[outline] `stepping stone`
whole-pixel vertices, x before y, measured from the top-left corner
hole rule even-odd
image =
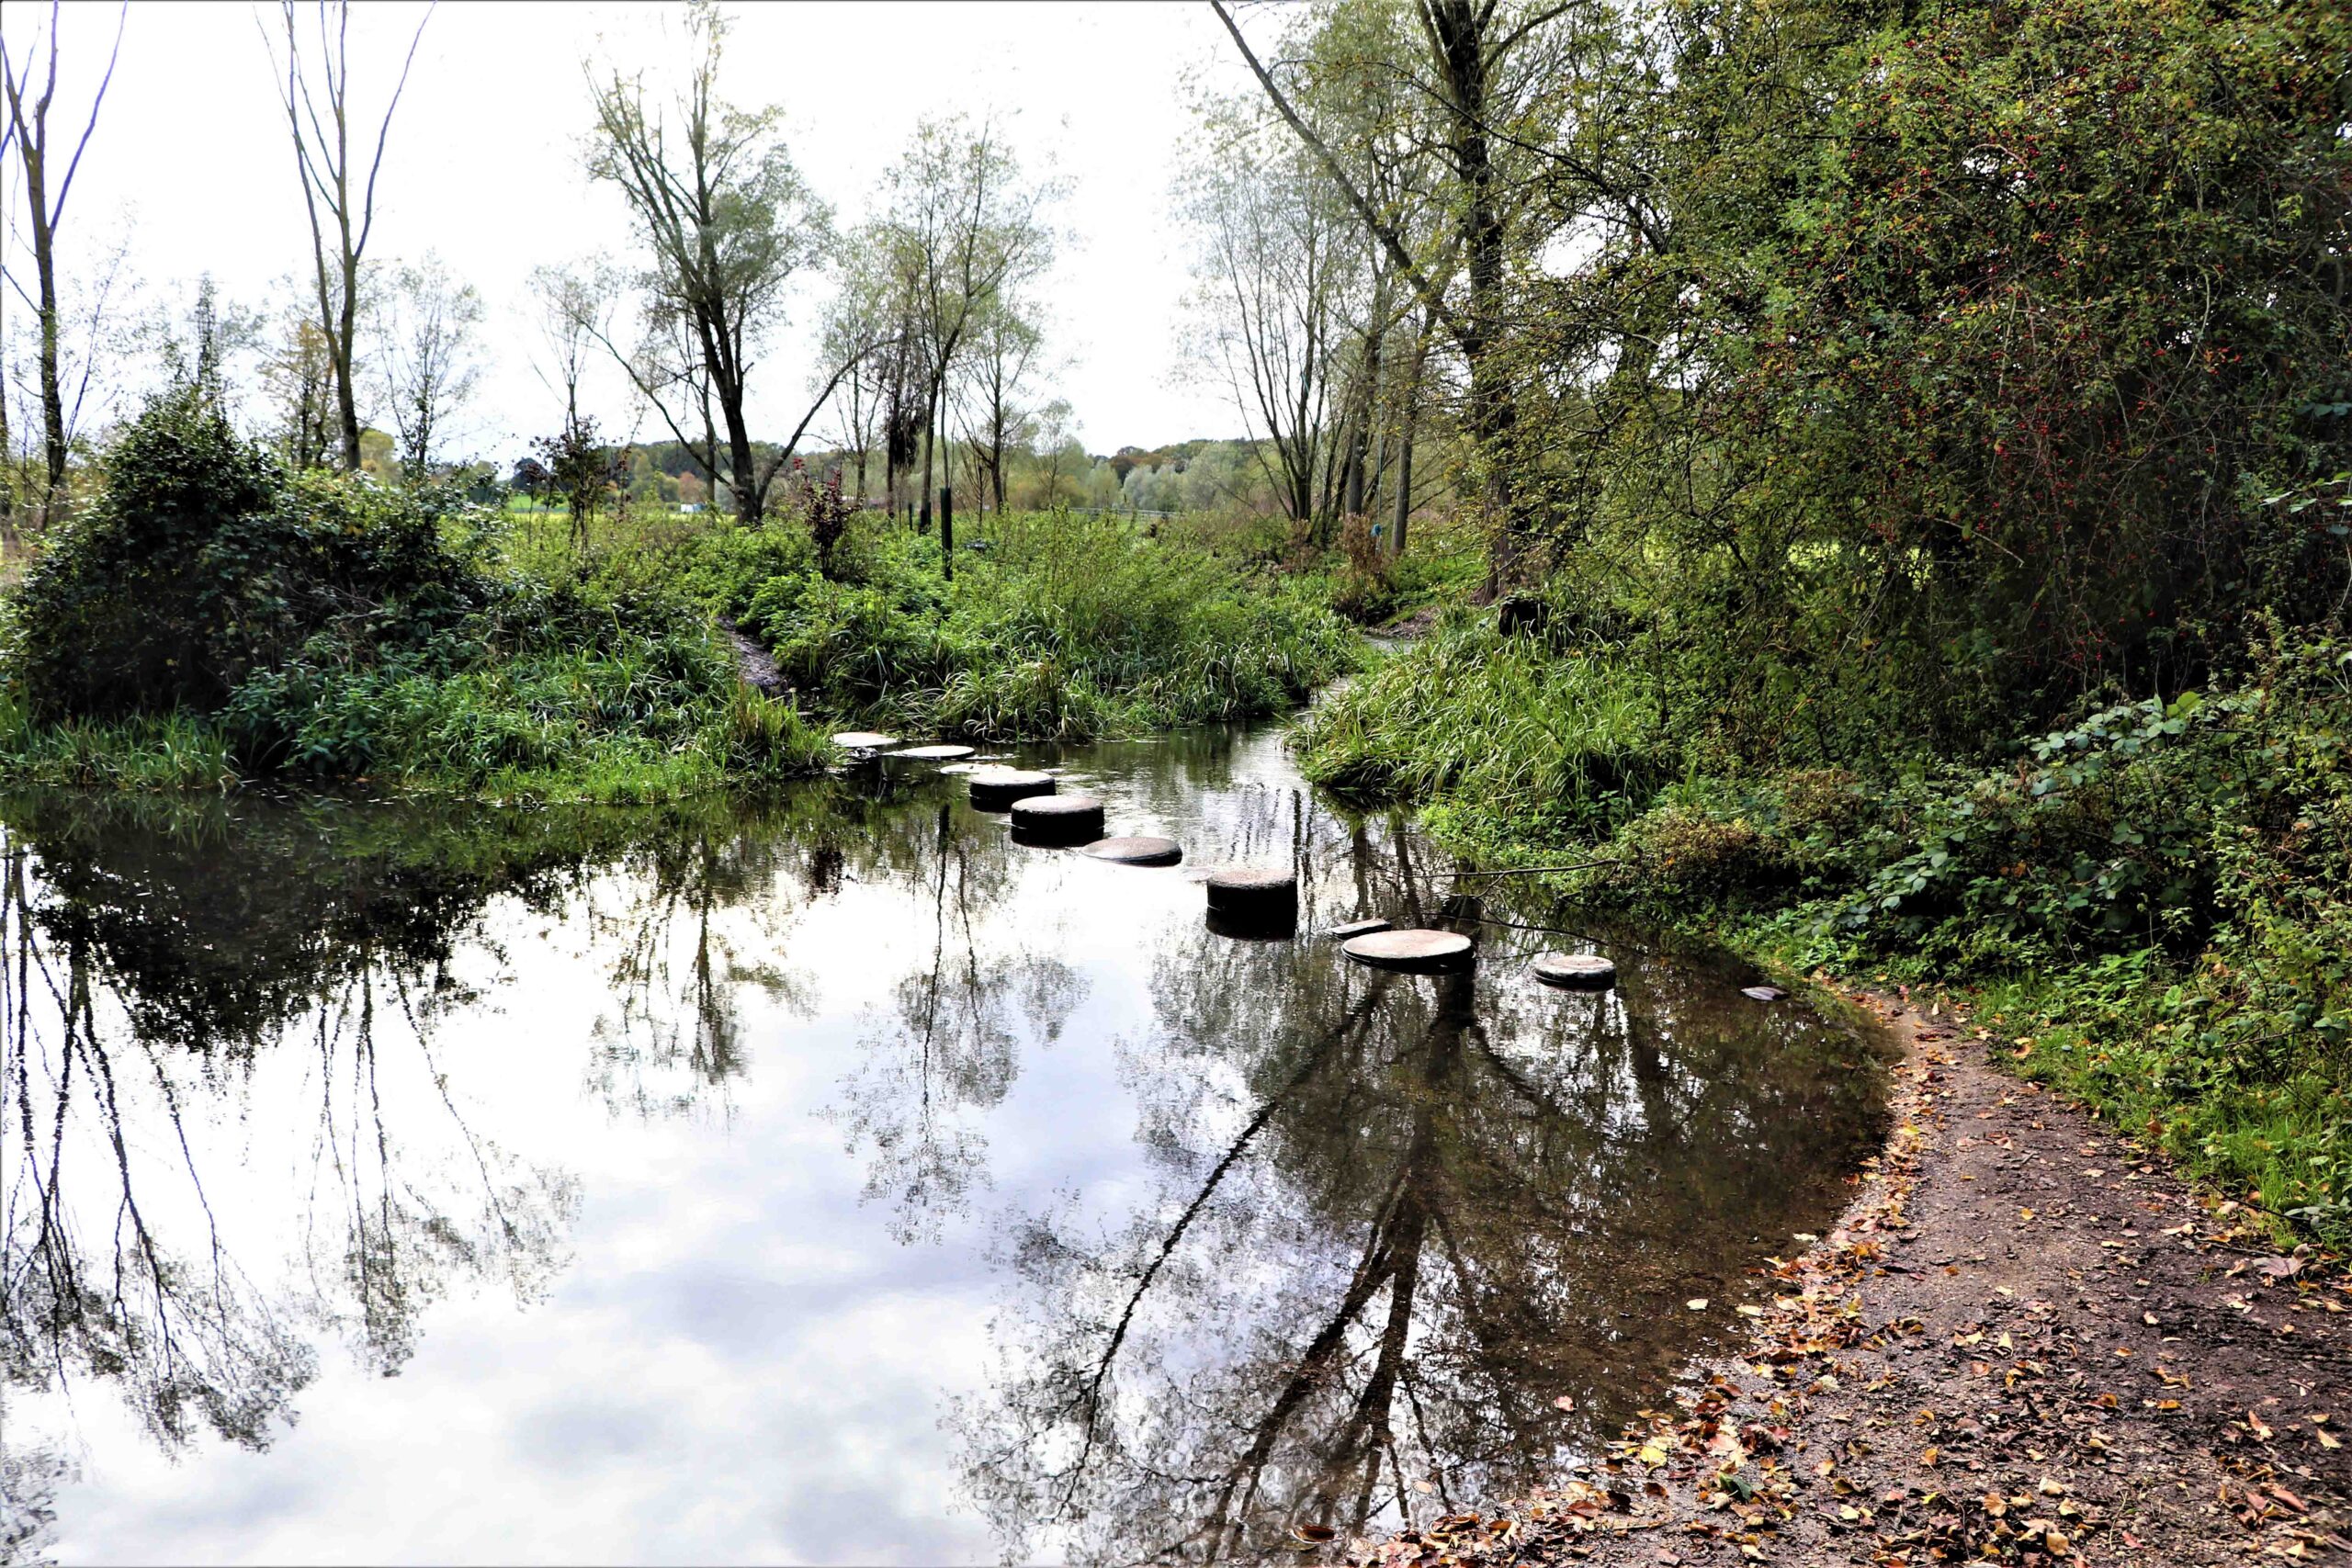
[[[1786,994],[1782,989],[1770,986],[1758,986],[1741,988],[1741,995],[1760,1002],[1772,1002],[1782,998]]]
[[[1182,858],[1182,847],[1170,839],[1147,836],[1129,836],[1105,839],[1085,845],[1081,852],[1096,858],[1119,863],[1147,866],[1165,866],[1178,863]]]
[[[1612,961],[1596,954],[1567,954],[1547,952],[1532,961],[1531,968],[1536,978],[1545,984],[1565,988],[1606,989],[1615,984],[1618,967]]]
[[[948,744],[936,744],[905,748],[885,753],[891,761],[941,762],[966,760],[975,755],[975,749],[969,746]]]
[[[830,739],[834,746],[852,750],[871,751],[899,746],[899,738],[877,732],[846,731],[833,734]]]
[[[1001,767],[985,767],[970,773],[968,780],[971,803],[979,809],[1008,810],[1016,801],[1027,796],[1053,795],[1057,787],[1055,779],[1044,773]]]
[[[1384,919],[1371,918],[1345,923],[1329,928],[1322,933],[1326,937],[1344,942],[1354,937],[1392,930],[1392,922]]]
[[[1382,931],[1352,938],[1345,942],[1341,951],[1351,959],[1374,967],[1412,973],[1434,973],[1468,968],[1473,962],[1472,939],[1453,932],[1411,929]]]
[[[1013,802],[1011,810],[1012,830],[1017,839],[1043,843],[1084,844],[1102,839],[1106,810],[1102,801],[1089,795],[1031,795]]]
[[[1295,917],[1272,920],[1252,916],[1234,916],[1213,908],[1205,910],[1204,925],[1211,934],[1229,939],[1248,941],[1285,941],[1296,935]]]
[[[1297,911],[1297,881],[1295,874],[1285,870],[1242,867],[1220,867],[1204,877],[1207,908],[1214,925],[1270,931],[1295,931]]]

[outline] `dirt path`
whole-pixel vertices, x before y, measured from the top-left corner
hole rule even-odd
[[[2240,1212],[2190,1187],[2086,1114],[1992,1066],[1986,1032],[1952,1016],[1858,995],[1903,1041],[1893,1141],[1835,1234],[1779,1269],[1776,1293],[1752,1308],[1756,1337],[1740,1359],[1701,1366],[1675,1409],[1618,1446],[1616,1456],[1499,1520],[1459,1517],[1358,1553],[1375,1562],[1872,1564],[2116,1562],[2165,1568],[2261,1560],[2352,1562],[2352,1282],[2268,1249]]]

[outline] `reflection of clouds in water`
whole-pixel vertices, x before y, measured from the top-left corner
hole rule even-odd
[[[311,1558],[364,1539],[379,1556],[972,1561],[1015,1553],[1259,1544],[1289,1518],[1377,1513],[1418,1473],[1454,1504],[1582,1440],[1549,1394],[1600,1382],[1649,1393],[1697,1325],[1639,1316],[1690,1273],[1735,1268],[1731,1234],[1814,1201],[1780,1173],[1834,1166],[1853,1118],[1821,1088],[1833,1052],[1775,1013],[1770,1051],[1711,1014],[1710,978],[1660,960],[1600,1003],[1514,987],[1501,939],[1469,987],[1371,976],[1320,942],[1228,942],[1204,931],[1196,883],[1012,845],[950,782],[820,786],[744,818],[719,807],[520,824],[509,855],[482,823],[425,821],[405,845],[388,814],[217,826],[197,850],[14,818],[28,840],[85,867],[81,920],[107,1049],[173,1089],[186,1147],[157,1088],[127,1099],[119,1122],[138,1156],[207,1201],[141,1201],[178,1259],[224,1258],[243,1323],[273,1321],[290,1353],[348,1341],[280,1383],[263,1457],[194,1441],[167,1461],[107,1399],[23,1397],[26,1433],[76,1433],[88,1473],[59,1487],[60,1543],[71,1556]],[[1364,913],[1425,920],[1445,906],[1446,877],[1386,820],[1337,814],[1298,786],[1272,735],[1101,749],[1101,785],[1121,829],[1174,832],[1193,860],[1295,866],[1306,930]],[[142,1028],[140,976],[234,1048],[206,1055]],[[192,887],[228,876],[216,897],[259,933],[231,957]]]
[[[1726,1012],[1724,976],[1626,953],[1626,988],[1602,997],[1561,995],[1520,976],[1512,943],[1490,942],[1478,976],[1422,981],[1366,974],[1299,945],[1227,944],[1204,936],[1162,950],[1154,976],[1159,1034],[1131,1052],[1127,1074],[1163,1186],[1124,1222],[1090,1229],[1055,1215],[1026,1216],[1006,1242],[1028,1292],[1001,1327],[997,1389],[957,1410],[968,1476],[1011,1555],[1059,1551],[1091,1562],[1261,1554],[1294,1523],[1352,1529],[1415,1509],[1442,1512],[1526,1487],[1657,1389],[1703,1329],[1658,1309],[1694,1278],[1718,1290],[1748,1262],[1753,1237],[1835,1210],[1835,1176],[1866,1142],[1875,1092],[1844,1040],[1796,1015]],[[1382,835],[1332,831],[1309,809],[1292,818],[1289,845],[1307,886],[1369,888],[1411,913],[1438,902],[1410,861],[1369,866]],[[1551,1402],[1564,1394],[1585,1413],[1571,1419]]]

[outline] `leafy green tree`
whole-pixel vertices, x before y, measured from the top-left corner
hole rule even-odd
[[[693,453],[707,479],[727,479],[744,522],[760,521],[772,487],[819,412],[864,352],[863,347],[835,367],[821,391],[782,446],[756,450],[747,412],[752,374],[780,325],[792,280],[825,259],[831,246],[831,214],[797,169],[782,139],[780,108],[742,109],[720,98],[718,86],[727,24],[714,4],[697,0],[685,12],[685,32],[694,58],[684,95],[667,109],[650,100],[642,77],[614,71],[595,84],[589,173],[624,197],[649,261],[633,281],[642,307],[642,334],[627,349],[600,324],[594,333],[681,446]]]

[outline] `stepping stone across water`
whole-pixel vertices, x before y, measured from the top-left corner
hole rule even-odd
[[[1322,933],[1326,937],[1343,942],[1355,937],[1392,930],[1394,924],[1385,919],[1370,918],[1344,923],[1329,928]]]
[[[1044,843],[1085,844],[1102,839],[1106,811],[1102,800],[1081,794],[1030,795],[1011,804],[1012,826],[1016,838]]]
[[[1530,965],[1536,978],[1547,985],[1566,988],[1605,989],[1614,985],[1617,976],[1617,967],[1613,961],[1596,954],[1571,954],[1546,953],[1536,957]]]
[[[1295,913],[1297,902],[1297,880],[1294,872],[1266,868],[1220,867],[1204,877],[1208,908],[1227,915],[1272,915],[1277,912]]]
[[[1296,874],[1287,870],[1229,866],[1217,868],[1204,878],[1210,928],[1227,934],[1290,934],[1295,931],[1298,900]]]
[[[830,739],[833,746],[851,750],[870,751],[895,747],[899,744],[898,738],[878,732],[845,731],[832,734]]]
[[[1120,863],[1148,866],[1160,866],[1177,864],[1182,858],[1182,847],[1172,840],[1148,836],[1128,836],[1105,839],[1085,845],[1082,852],[1096,858]]]
[[[1004,811],[1023,797],[1052,795],[1057,787],[1055,778],[1044,773],[1002,767],[988,767],[976,770],[968,775],[970,799],[975,807]]]
[[[976,752],[971,746],[950,744],[934,744],[904,748],[886,753],[890,760],[900,761],[952,761],[971,758]]]
[[[1352,938],[1344,943],[1341,951],[1351,960],[1379,968],[1415,973],[1434,973],[1469,968],[1473,961],[1472,939],[1456,933],[1430,930],[1408,929],[1382,931]]]

